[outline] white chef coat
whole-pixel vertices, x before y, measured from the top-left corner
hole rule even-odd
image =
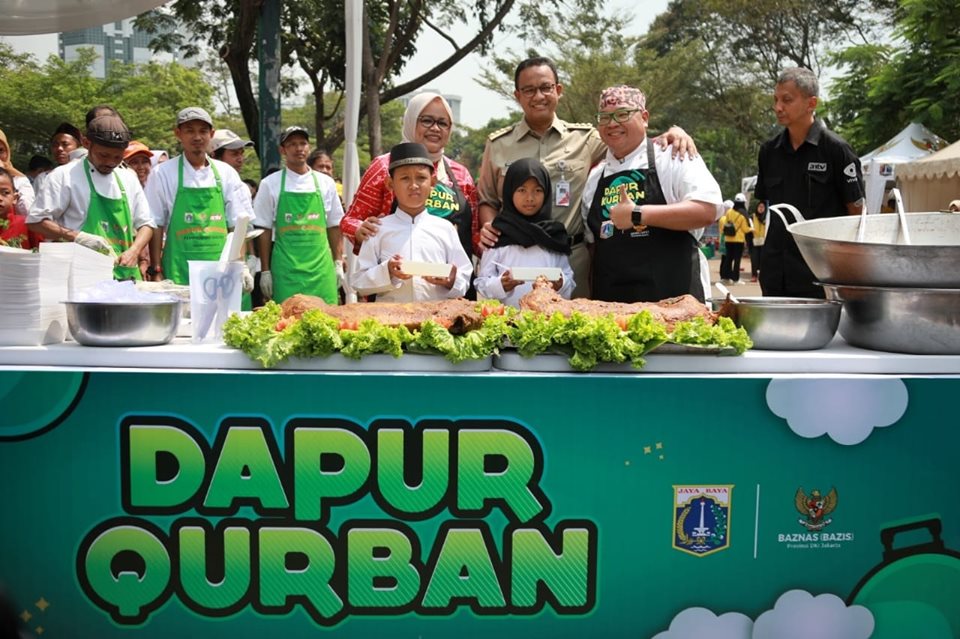
[[[318,184],[324,207],[327,227],[338,227],[344,215],[342,204],[336,190],[336,183],[328,175],[311,170],[302,175],[285,167],[282,172],[286,173],[285,189],[287,192],[302,193],[314,192]],[[277,171],[261,180],[253,205],[254,225],[263,228],[273,228],[276,216],[281,182],[281,171]],[[317,178],[315,185],[313,177]]]
[[[134,172],[118,168],[105,176],[82,160],[68,163],[49,172],[39,191],[27,218],[28,223],[40,222],[45,219],[52,219],[64,227],[73,230],[80,230],[86,220],[90,199],[89,183],[85,174],[85,166],[88,166],[96,192],[109,199],[119,199],[122,195],[117,182],[117,176],[123,184],[131,214],[134,230],[144,226],[155,227],[153,216],[142,188]]]
[[[420,301],[462,297],[467,291],[472,273],[472,264],[463,249],[458,237],[456,228],[446,220],[423,212],[413,216],[398,208],[396,212],[382,218],[377,234],[363,242],[358,258],[356,271],[351,275],[351,286],[361,295],[377,294],[377,301],[392,302]],[[424,278],[417,276],[404,280],[392,278],[388,270],[388,260],[395,255],[400,255],[404,260],[456,265],[457,271],[454,286],[450,289],[427,282]]]
[[[723,215],[722,195],[718,184],[701,157],[681,159],[672,157],[672,147],[663,150],[655,143],[654,148],[657,175],[666,203],[671,204],[691,200],[707,203],[716,207],[715,221]],[[588,177],[581,203],[581,214],[583,218],[585,238],[589,244],[595,241],[589,227],[586,223],[598,184],[603,174],[612,174],[633,169],[648,169],[646,145],[646,137],[635,150],[620,161],[608,150],[605,159],[592,169]],[[688,231],[698,240],[703,234],[702,227]]]
[[[196,170],[185,157],[183,167],[183,188],[204,188],[216,186],[216,180],[210,164],[215,165],[220,178],[225,205],[228,228],[234,228],[238,218],[244,217],[253,220],[253,209],[248,185],[243,182],[235,168],[221,161],[208,157],[208,164]],[[179,174],[179,157],[175,157],[158,165],[152,169],[146,188],[146,195],[157,226],[164,227],[168,225],[177,193]]]

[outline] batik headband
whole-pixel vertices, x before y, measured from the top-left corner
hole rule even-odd
[[[601,94],[599,102],[599,110],[602,111],[622,107],[634,108],[641,110],[645,110],[645,95],[638,89],[624,85],[620,85],[606,88]]]

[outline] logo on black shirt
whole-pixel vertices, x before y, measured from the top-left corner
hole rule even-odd
[[[808,171],[815,172],[827,172],[827,163],[815,162],[810,162],[808,165]]]

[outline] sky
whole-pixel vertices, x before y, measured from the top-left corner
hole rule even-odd
[[[492,118],[506,116],[515,105],[512,99],[508,100],[480,86],[475,79],[480,77],[482,69],[490,63],[475,53],[468,56],[449,71],[429,83],[424,89],[432,89],[445,95],[457,95],[461,97],[461,122],[472,127],[482,127]],[[431,68],[437,59],[448,56],[451,51],[449,43],[429,31],[418,42],[418,51],[408,65],[405,73],[398,80],[402,82],[414,78]],[[607,0],[607,11],[611,13],[625,11],[635,15],[630,29],[637,35],[644,33],[655,16],[666,10],[669,0]],[[57,34],[44,34],[32,36],[0,37],[18,52],[31,53],[42,61],[52,54],[57,54]],[[520,40],[496,33],[492,49],[502,52],[507,49],[522,51],[525,47]],[[455,37],[467,38],[471,30],[464,28],[451,33]]]

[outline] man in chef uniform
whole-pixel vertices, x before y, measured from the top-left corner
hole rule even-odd
[[[297,293],[321,297],[329,304],[338,304],[338,266],[342,257],[342,239],[339,225],[344,213],[333,179],[312,169],[306,162],[311,150],[308,131],[303,127],[290,126],[280,134],[280,151],[285,161],[285,167],[261,180],[254,204],[255,223],[258,228],[272,229],[275,240],[271,242],[271,232],[265,232],[257,238],[262,267],[260,279],[260,288],[265,298],[280,302]]]
[[[120,117],[115,115],[104,115],[90,121],[83,142],[88,151],[87,157],[79,161],[65,164],[51,171],[38,194],[27,218],[29,228],[49,239],[71,241],[117,258],[114,274],[117,279],[140,279],[138,256],[151,239],[155,225],[143,191],[135,172],[118,170],[131,137],[130,132]]]
[[[605,89],[601,94],[596,118],[600,137],[607,147],[605,158],[591,171],[584,188],[581,206],[587,246],[592,258],[592,297],[599,300],[625,302],[655,301],[685,294],[704,300],[705,290],[698,240],[703,228],[714,223],[722,213],[721,191],[701,157],[684,160],[672,157],[670,150],[663,150],[647,137],[648,114],[645,95],[637,88],[621,85]]]
[[[183,154],[157,166],[151,174],[146,194],[158,231],[151,242],[150,251],[151,263],[146,275],[155,281],[169,279],[178,284],[189,284],[188,260],[218,260],[225,244],[227,234],[241,218],[253,219],[250,190],[233,167],[207,156],[207,149],[214,133],[213,122],[208,112],[199,107],[188,107],[178,113],[174,133],[183,148]],[[253,279],[246,265],[243,272],[243,291],[252,291]]]

